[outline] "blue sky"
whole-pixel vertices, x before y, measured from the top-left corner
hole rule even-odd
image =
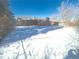
[[[14,16],[30,16],[43,17],[48,17],[56,13],[57,13],[58,9],[58,8],[63,0],[10,0],[9,4],[10,6],[11,11],[14,13]]]

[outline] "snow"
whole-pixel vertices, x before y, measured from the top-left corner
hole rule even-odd
[[[32,36],[34,36],[40,34],[44,34],[48,32],[49,31],[55,30],[63,27],[59,26],[17,26],[19,27],[15,27],[17,28],[7,36],[5,40],[4,38],[5,42],[6,43],[10,43],[15,42],[21,40],[25,40],[23,39],[30,38]],[[15,38],[15,39],[14,40],[14,38]]]
[[[27,28],[28,27],[29,28],[33,26],[16,26],[16,28]]]
[[[42,31],[47,28],[49,29],[48,27],[42,28],[42,30],[40,28],[38,29],[34,29],[37,27],[31,29],[39,30],[37,31],[40,32],[39,34],[35,35],[29,37],[24,39],[25,40],[19,40],[9,44],[8,46],[4,46],[0,48],[0,59],[69,59],[67,58],[72,59],[78,59],[79,57],[78,48],[79,50],[78,45],[79,47],[78,40],[79,42],[78,38],[78,35],[75,31],[75,29],[71,27],[61,28],[56,30],[52,30],[44,33],[41,33],[41,31]]]

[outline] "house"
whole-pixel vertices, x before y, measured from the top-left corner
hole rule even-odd
[[[32,25],[39,26],[46,26],[51,24],[49,20],[46,18],[34,18],[22,17],[18,17],[16,21],[16,26],[34,26]]]

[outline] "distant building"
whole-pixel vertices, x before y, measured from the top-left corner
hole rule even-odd
[[[59,25],[59,21],[57,21],[57,20],[54,16],[52,19],[51,17],[50,23],[51,21],[51,25]]]
[[[19,16],[18,15],[17,20],[32,20],[32,18],[31,17],[23,16]]]
[[[37,21],[35,20],[16,20],[16,26],[28,26],[37,25]]]
[[[31,25],[43,26],[50,25],[50,23],[49,18],[38,18],[34,17],[36,18],[32,17],[34,18],[30,17],[18,17],[16,21],[17,24],[15,25],[20,26],[33,26]]]
[[[39,19],[38,20],[38,25],[41,26],[46,26],[51,25],[51,23],[49,19],[50,18],[41,18]]]

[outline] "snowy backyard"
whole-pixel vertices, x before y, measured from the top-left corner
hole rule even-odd
[[[12,33],[8,35],[2,44],[0,48],[0,59],[78,59],[79,57],[79,49],[78,51],[79,47],[78,49],[79,44],[78,43],[78,39],[77,41],[78,37],[76,33],[75,35],[75,29],[71,27],[66,27],[66,28],[59,26],[41,26],[37,27],[39,26],[26,27],[20,26],[21,27],[16,27],[16,28]]]
[[[8,0],[0,0],[0,59],[79,59],[79,0]]]

